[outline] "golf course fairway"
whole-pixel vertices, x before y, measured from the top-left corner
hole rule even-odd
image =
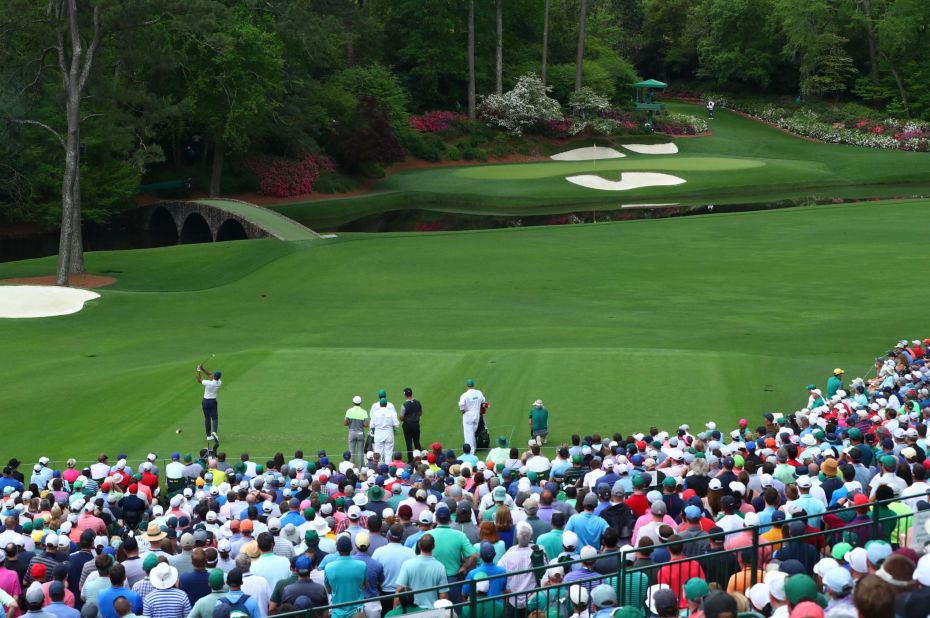
[[[219,411],[221,447],[233,457],[246,450],[256,459],[298,448],[345,450],[344,413],[357,393],[368,407],[380,387],[396,405],[410,385],[424,405],[423,438],[460,446],[462,437],[457,398],[471,377],[490,401],[489,430],[525,444],[529,403],[540,397],[551,412],[550,445],[578,433],[642,430],[653,424],[672,431],[683,421],[696,427],[711,419],[725,425],[745,416],[753,426],[766,410],[795,410],[806,402],[805,384],[824,382],[834,367],[844,367],[848,379],[868,374],[874,357],[898,339],[930,336],[921,308],[930,294],[912,278],[927,269],[927,259],[901,240],[926,236],[929,201],[912,200],[583,225],[426,234],[341,234],[337,239],[295,242],[260,240],[87,254],[88,271],[118,278],[77,314],[52,318],[0,320],[5,363],[4,412],[10,419],[5,436],[24,462],[39,457],[93,459],[102,447],[138,459],[147,453],[192,452],[204,445],[196,364],[215,352],[210,368],[224,371]],[[54,258],[0,264],[0,278],[53,273]]]

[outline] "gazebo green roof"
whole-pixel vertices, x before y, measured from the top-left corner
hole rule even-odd
[[[667,87],[667,84],[654,79],[649,79],[634,84],[633,86],[636,88],[663,88]]]

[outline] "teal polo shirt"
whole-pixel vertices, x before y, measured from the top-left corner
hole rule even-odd
[[[444,565],[448,577],[455,576],[461,568],[464,561],[476,552],[475,548],[468,540],[467,536],[459,530],[454,530],[448,525],[441,525],[429,531],[435,541],[435,547],[432,553],[433,557]]]
[[[449,584],[444,565],[431,556],[420,555],[405,562],[402,567],[396,583],[397,586],[402,586],[408,590],[414,591],[414,601],[417,606],[428,609],[432,609],[435,602],[438,598],[439,592],[447,592],[448,588],[442,588],[438,590],[417,592],[427,588]]]
[[[367,567],[364,562],[353,559],[349,556],[340,556],[327,564],[324,570],[324,582],[330,589],[332,593],[331,603],[335,604],[353,601],[361,601],[363,585],[366,579]],[[331,613],[336,618],[349,618],[358,612],[362,606],[361,602],[357,605],[351,605],[333,609]]]

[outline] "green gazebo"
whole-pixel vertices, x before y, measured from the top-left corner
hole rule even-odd
[[[653,127],[653,114],[657,111],[661,111],[665,109],[665,104],[656,102],[657,92],[665,89],[667,84],[654,79],[648,79],[643,81],[633,84],[635,91],[635,108],[638,110],[643,110],[648,112],[648,117],[647,126]]]

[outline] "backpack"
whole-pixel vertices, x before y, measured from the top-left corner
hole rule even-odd
[[[224,596],[218,601],[230,607],[230,618],[250,618],[250,614],[246,608],[246,602],[250,597],[246,594],[242,594],[235,603],[231,602],[228,597]]]

